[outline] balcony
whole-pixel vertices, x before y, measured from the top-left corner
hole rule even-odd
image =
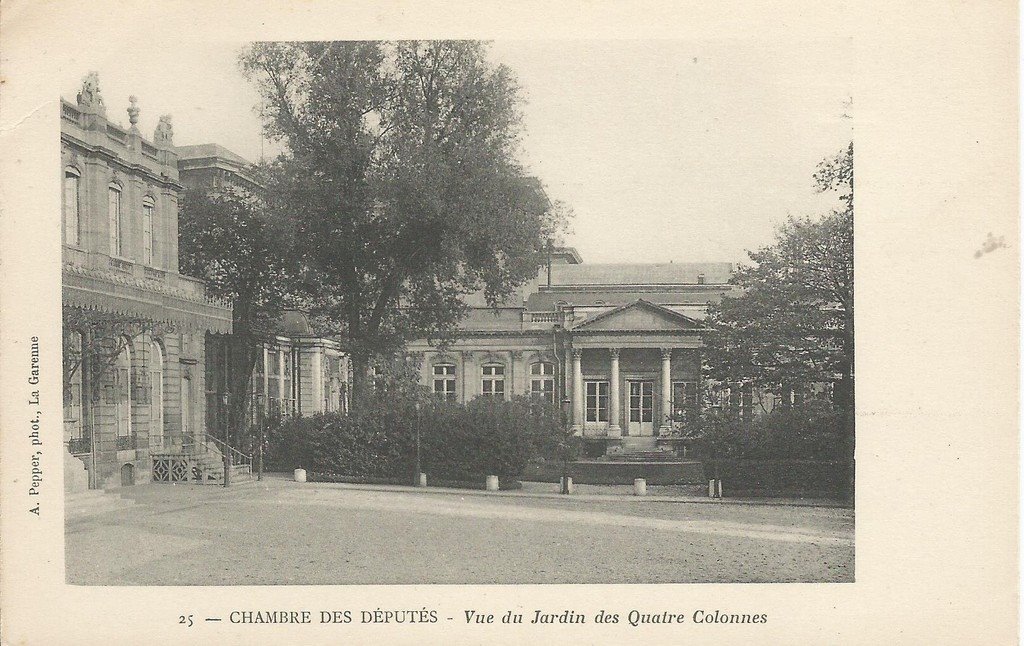
[[[523,312],[523,327],[526,329],[549,329],[555,325],[563,323],[563,314],[558,311],[541,311],[539,312]]]
[[[69,452],[73,455],[86,455],[91,453],[92,448],[91,437],[72,437],[67,442]]]
[[[62,101],[61,104],[62,107],[61,114],[62,119],[80,126],[82,114],[76,108],[69,104]]]

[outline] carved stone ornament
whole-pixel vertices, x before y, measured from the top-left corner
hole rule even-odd
[[[77,93],[77,100],[78,106],[84,110],[93,112],[105,115],[105,106],[99,88],[98,73],[92,70],[83,78],[81,90]]]
[[[154,143],[159,146],[169,147],[173,146],[173,128],[171,115],[161,115],[154,132]]]
[[[130,104],[127,110],[130,125],[132,130],[137,132],[137,127],[140,111],[137,105],[137,97],[133,95],[128,98]]]

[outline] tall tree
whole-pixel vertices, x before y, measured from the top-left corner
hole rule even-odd
[[[287,227],[270,213],[262,197],[238,186],[228,186],[212,191],[189,189],[184,193],[179,211],[179,265],[183,273],[205,279],[209,294],[232,303],[233,333],[225,341],[231,347],[229,377],[232,397],[228,404],[229,414],[237,429],[244,433],[249,419],[251,376],[263,342],[272,331],[280,317],[288,294],[288,260],[290,253],[290,238]]]
[[[265,132],[286,150],[274,163],[270,191],[282,218],[288,219],[296,237],[297,289],[314,314],[348,339],[353,366],[353,396],[357,402],[365,391],[369,356],[396,349],[412,337],[450,339],[465,310],[461,296],[482,288],[493,305],[535,274],[545,243],[565,220],[561,210],[553,209],[517,161],[521,98],[510,69],[487,62],[485,45],[473,41],[257,43],[245,49],[239,58],[244,73],[261,91]]]
[[[709,319],[714,331],[709,337],[706,361],[714,378],[733,381],[748,380],[765,389],[776,392],[790,384],[834,382],[833,400],[851,422],[854,399],[854,301],[853,216],[854,202],[853,144],[820,163],[813,179],[819,192],[836,192],[840,206],[821,217],[790,217],[778,230],[775,244],[748,254],[753,264],[739,267],[731,281],[741,288],[739,297],[727,297],[710,309]]]

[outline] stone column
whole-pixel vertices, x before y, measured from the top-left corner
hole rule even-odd
[[[314,345],[311,349],[310,361],[311,393],[310,411],[314,413],[327,411],[325,399],[323,360],[323,347]]]
[[[582,348],[573,348],[572,353],[573,381],[573,431],[583,431],[585,419],[585,410],[584,387],[581,362],[582,352]]]
[[[662,388],[661,417],[658,425],[659,429],[664,427],[668,433],[671,425],[667,420],[671,413],[671,398],[672,394],[671,369],[671,348],[661,348],[662,364]]]
[[[620,404],[621,400],[620,389],[620,381],[619,348],[610,348],[611,362],[610,376],[609,411],[609,419],[610,423],[608,431],[608,437],[621,437],[622,432],[620,424],[621,420]]]

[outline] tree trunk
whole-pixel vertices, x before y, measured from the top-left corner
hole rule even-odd
[[[355,411],[359,410],[363,401],[368,398],[372,391],[372,384],[370,383],[369,366],[369,353],[359,350],[354,350],[351,355],[352,377],[352,385],[350,406],[350,410]]]
[[[229,373],[228,396],[229,424],[227,428],[228,435],[225,439],[229,446],[241,447],[243,439],[251,439],[250,419],[251,405],[251,385],[252,375],[257,359],[257,353],[262,350],[262,345],[254,333],[251,318],[252,309],[246,301],[238,301],[234,308],[233,334],[230,338],[232,360]]]

